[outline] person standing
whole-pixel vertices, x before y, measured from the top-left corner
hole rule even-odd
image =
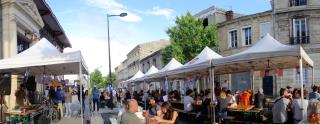
[[[304,119],[308,118],[307,117],[307,114],[308,100],[301,98],[301,91],[299,90],[294,94],[295,96],[295,100],[294,98],[292,102],[292,106],[293,114],[294,124],[297,124]],[[303,105],[302,103],[303,100]]]
[[[63,117],[63,107],[62,102],[63,98],[61,86],[58,86],[57,90],[55,94],[56,94],[56,98],[58,103],[58,109],[57,107],[58,111],[60,111],[60,117]]]
[[[66,111],[65,116],[65,117],[69,117],[69,119],[72,115],[71,107],[72,99],[71,91],[69,90],[67,90],[64,95],[65,103],[64,103]]]
[[[266,101],[265,96],[263,92],[263,90],[261,87],[258,92],[258,94],[257,92],[254,96],[254,102],[255,108],[262,109],[264,108]]]
[[[290,100],[287,98],[289,94],[288,91],[288,89],[282,88],[280,90],[280,98],[277,98],[274,102],[273,109],[272,107],[273,119],[273,123],[277,123],[281,124],[282,122],[282,124],[287,122],[288,120],[288,114],[287,110],[289,106],[290,108]]]
[[[186,96],[184,98],[184,110],[187,111],[192,111],[193,109],[194,99],[192,97],[192,90],[188,89],[186,93]]]
[[[312,88],[313,90],[314,91],[309,93],[309,97],[310,101],[312,99],[319,99],[320,97],[319,90],[318,92],[318,87],[317,86],[313,86]]]
[[[98,112],[99,110],[99,104],[100,92],[96,87],[96,86],[95,84],[92,92],[93,96],[93,111],[97,110]],[[97,109],[95,109],[96,107],[97,105]]]

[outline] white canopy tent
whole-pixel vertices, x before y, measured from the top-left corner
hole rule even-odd
[[[215,66],[215,73],[221,74],[225,74],[229,73],[238,72],[248,71],[248,67],[254,67],[254,70],[259,70],[268,68],[284,68],[282,69],[289,68],[293,68],[297,66],[298,61],[301,56],[305,65],[313,67],[313,62],[310,58],[306,53],[302,47],[298,46],[291,46],[285,45],[276,40],[267,33],[263,38],[258,41],[252,46],[246,50],[236,54],[218,59],[212,61],[212,65]],[[269,67],[267,66],[269,61]]]
[[[291,46],[285,45],[276,40],[267,33],[263,38],[258,41],[252,46],[246,50],[237,54],[218,59],[215,59],[212,63],[211,73],[211,77],[214,77],[214,74],[226,74],[239,72],[250,71],[251,73],[251,78],[252,88],[254,88],[254,76],[253,72],[256,70],[271,69],[275,69],[279,68],[283,69],[296,68],[298,65],[300,68],[300,72],[302,72],[302,67],[312,67],[312,70],[314,64],[312,60],[304,50],[301,46]],[[304,73],[300,73],[300,77],[301,90],[303,93],[303,74]],[[314,71],[312,71],[312,84],[313,84],[313,76]],[[307,109],[306,107],[301,109]],[[303,99],[303,94],[301,92]]]
[[[46,74],[57,75],[73,74],[77,74],[81,71],[82,74],[88,74],[88,69],[85,63],[80,51],[66,53],[62,53],[46,39],[44,38],[43,38],[31,47],[28,49],[22,52],[11,58],[4,59],[0,60],[0,72],[6,72],[6,73],[10,72],[10,73],[19,75],[20,74],[24,74],[26,68],[30,68],[30,75],[35,75],[42,74],[45,72]],[[79,64],[80,66],[82,68],[79,68]]]
[[[167,73],[168,71],[176,69],[182,66],[184,66],[174,58],[173,57],[167,65],[166,65],[160,70],[156,73],[148,75],[145,75],[143,79],[142,79],[138,81],[149,80],[153,80],[158,79],[164,77],[168,76],[167,75]]]
[[[222,56],[212,50],[208,47],[205,47],[201,52],[200,54],[199,54],[193,59],[182,66],[178,68],[168,71],[167,74],[170,77],[183,77],[187,76],[184,74],[189,73],[197,73],[205,70],[205,72],[207,72],[209,71],[205,69],[208,69],[211,65],[211,61],[213,61],[216,59],[222,58]],[[160,74],[159,76],[161,76]]]
[[[88,69],[82,56],[80,51],[73,52],[67,53],[62,53],[46,39],[42,37],[42,39],[28,49],[20,53],[13,57],[0,60],[0,73],[10,73],[14,75],[22,75],[28,70],[29,75],[40,75],[44,74],[53,75],[78,74],[82,84],[82,74],[88,74]],[[82,106],[82,94],[80,94],[81,102],[81,116],[83,115]],[[82,92],[82,85],[80,85],[80,89]]]
[[[135,75],[126,81],[125,80],[126,83],[133,82],[137,79],[142,77],[145,75],[139,70]]]
[[[149,70],[145,73],[143,77],[136,79],[136,81],[141,81],[146,80],[144,79],[148,76],[156,73],[160,71],[156,68],[156,67],[152,65]]]

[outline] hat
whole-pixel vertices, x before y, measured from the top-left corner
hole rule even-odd
[[[93,86],[96,87],[96,85]]]

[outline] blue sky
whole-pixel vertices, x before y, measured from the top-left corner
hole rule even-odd
[[[140,43],[161,39],[169,39],[165,32],[167,28],[174,25],[175,17],[182,15],[189,11],[193,14],[210,7],[214,6],[228,10],[232,9],[235,12],[243,14],[251,14],[264,11],[271,9],[270,0],[46,0],[64,29],[73,47],[70,49],[66,49],[66,51],[70,51],[81,50],[88,65],[91,71],[96,68],[100,68],[105,75],[108,69],[107,38],[107,23],[106,14],[118,14],[122,12],[127,12],[128,16],[123,18],[117,17],[110,18],[110,30],[111,44],[112,68],[116,67],[122,61],[126,58],[126,54],[135,46]]]

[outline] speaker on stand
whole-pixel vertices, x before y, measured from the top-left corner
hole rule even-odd
[[[3,111],[4,99],[4,95],[10,95],[11,93],[11,74],[9,73],[0,73],[0,94],[1,98],[0,101],[1,105],[0,112],[1,124],[6,123],[4,122],[3,121]]]

